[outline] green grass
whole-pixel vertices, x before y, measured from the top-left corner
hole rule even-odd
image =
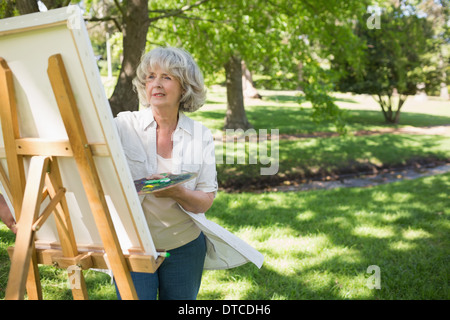
[[[53,266],[40,265],[39,268],[41,282],[43,295],[43,299],[48,300],[72,300],[72,294],[70,289],[66,270],[54,268]],[[114,287],[111,283],[111,278],[105,273],[89,270],[83,271],[88,289],[89,297],[94,300],[116,299],[116,292]],[[7,248],[14,245],[15,237],[11,231],[0,221],[0,299],[4,299],[5,295],[8,277],[10,269],[10,261],[7,252]]]
[[[282,139],[279,143],[279,171],[277,177],[282,180],[291,177],[310,177],[318,174],[327,175],[339,172],[353,172],[370,167],[389,167],[403,165],[416,161],[450,160],[450,137],[434,135],[384,134],[366,136],[356,136],[352,134],[360,130],[377,130],[393,126],[385,123],[379,106],[371,97],[362,95],[336,94],[337,103],[347,114],[347,123],[348,135],[328,138],[305,138],[293,140]],[[296,91],[279,91],[261,90],[262,100],[246,99],[246,113],[255,130],[266,129],[278,129],[280,134],[307,134],[321,132],[335,132],[334,123],[325,121],[318,123],[311,120],[312,107],[298,105]],[[216,157],[218,161],[218,173],[219,185],[228,187],[234,184],[241,185],[255,184],[255,180],[261,179],[260,168],[270,166],[260,164],[259,157],[256,165],[243,165],[227,162],[226,158],[227,150],[240,149],[245,153],[245,163],[249,163],[248,148],[254,148],[255,144],[233,143],[222,144],[216,139]],[[444,125],[450,125],[450,109],[445,101],[431,99],[425,102],[417,101],[412,96],[405,104],[401,117],[401,123],[393,128],[399,128],[408,126],[417,127]],[[226,95],[223,87],[212,87],[208,93],[208,99],[205,107],[188,115],[212,129],[217,137],[222,137],[222,128],[226,110]]]
[[[316,132],[336,132],[335,125],[329,121],[324,121],[317,123],[311,119],[312,109],[298,106],[278,106],[275,104],[272,106],[250,106],[246,107],[246,112],[249,122],[254,126],[255,130],[276,128],[280,130],[280,134],[304,134]],[[401,121],[399,125],[394,126],[386,124],[381,111],[363,110],[346,110],[346,127],[349,132],[364,130],[374,130],[391,127],[399,128],[409,126],[413,126],[418,127],[436,125],[446,125],[450,123],[450,117],[408,112],[401,113]],[[190,117],[203,123],[209,128],[213,130],[222,130],[226,111],[225,109],[221,109],[200,111],[201,109],[195,113],[189,114]]]
[[[277,178],[278,179],[306,178],[319,175],[324,176],[336,173],[345,173],[367,171],[372,167],[392,167],[406,165],[414,161],[446,160],[450,159],[450,137],[434,135],[383,134],[368,136],[343,136],[328,138],[315,138],[291,140],[280,140],[278,149],[279,157],[279,170],[276,177],[260,176],[260,169],[271,167],[272,163],[262,164],[258,156],[256,164],[249,164],[249,156],[250,150],[257,150],[257,143],[231,142],[216,145],[216,160],[221,162],[217,165],[219,186],[228,187],[234,184],[245,185],[254,184],[256,180]],[[238,164],[237,159],[228,164],[226,154],[242,155],[245,164]],[[267,141],[268,150],[267,155],[274,156],[271,150],[271,142]]]
[[[335,125],[330,121],[314,122],[311,117],[312,111],[310,104],[299,105],[295,91],[279,91],[261,90],[262,100],[254,99],[245,99],[245,106],[247,117],[256,130],[278,128],[281,134],[301,134],[317,132],[335,132]],[[337,104],[346,113],[346,126],[349,132],[364,130],[375,130],[393,126],[385,123],[381,109],[371,97],[362,95],[358,96],[347,94],[336,94]],[[410,97],[405,103],[401,113],[400,122],[396,127],[413,126],[417,127],[437,125],[450,125],[450,109],[447,101],[433,100],[419,102]],[[223,87],[213,87],[208,92],[208,99],[204,107],[188,115],[194,119],[200,121],[213,130],[221,130],[224,124],[226,109],[226,95]]]
[[[369,188],[348,188],[320,191],[254,194],[250,193],[232,194],[220,192],[212,208],[208,213],[208,217],[247,241],[265,256],[265,262],[260,270],[250,263],[234,269],[215,271],[205,271],[199,299],[379,299],[449,299],[448,276],[449,272],[450,198],[447,191],[450,187],[450,173]],[[49,267],[40,267],[45,299],[71,299],[65,272]],[[107,275],[89,270],[85,273],[91,299],[115,299],[115,291]],[[13,243],[13,237],[4,225],[0,224],[0,298],[4,298],[9,261],[4,250]],[[381,274],[381,289],[368,289],[367,284],[370,275],[366,269],[371,265],[379,265]]]
[[[220,194],[208,216],[213,220],[245,239],[265,255],[265,263],[260,271],[252,265],[222,271],[209,271],[205,274],[199,299],[450,299],[448,288],[449,260],[450,199],[447,191],[450,186],[450,174],[442,175],[369,188],[347,188],[323,191],[254,194],[250,193],[234,194]],[[381,290],[370,289],[366,286],[369,275],[366,271],[370,265],[379,265],[381,273]]]

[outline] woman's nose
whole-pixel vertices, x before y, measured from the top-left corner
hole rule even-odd
[[[162,81],[158,78],[155,78],[153,85],[158,88],[162,87],[161,82]]]

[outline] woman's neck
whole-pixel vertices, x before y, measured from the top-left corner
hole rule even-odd
[[[154,118],[157,124],[157,128],[162,129],[165,131],[167,130],[173,132],[176,128],[178,121],[178,112],[170,112],[166,111],[166,112],[159,110],[155,108],[157,110],[153,110],[153,112]]]

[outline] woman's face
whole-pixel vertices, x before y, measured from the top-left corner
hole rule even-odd
[[[171,75],[161,68],[158,67],[153,70],[150,70],[150,72],[146,79],[146,89],[147,99],[149,103],[152,107],[163,108],[176,108],[178,111],[179,104],[181,97],[183,91],[180,83],[178,79]]]

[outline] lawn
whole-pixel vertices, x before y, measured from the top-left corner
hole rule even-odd
[[[281,134],[299,134],[317,132],[328,132],[335,131],[335,125],[329,121],[325,121],[318,123],[312,121],[310,116],[312,112],[311,106],[307,104],[299,105],[296,91],[281,91],[261,90],[262,99],[245,99],[247,117],[256,130],[278,128]],[[349,133],[360,130],[374,130],[393,126],[385,123],[380,107],[370,96],[345,94],[336,94],[336,104],[345,111],[347,127]],[[418,101],[410,96],[403,106],[399,124],[394,127],[445,125],[450,124],[450,110],[448,102],[432,98],[427,101]],[[190,113],[189,116],[204,123],[207,127],[213,130],[222,130],[226,111],[226,93],[224,88],[216,86],[208,90],[208,98],[205,105],[194,113]]]
[[[206,271],[199,299],[450,299],[448,284],[449,264],[450,217],[449,174],[367,188],[346,188],[324,191],[254,194],[250,193],[232,194],[221,193],[208,215],[214,220],[245,239],[264,254],[265,262],[261,270],[251,265],[224,271]],[[367,284],[369,276],[366,269],[371,265],[379,266],[381,274],[381,289],[368,289]]]
[[[230,194],[221,191],[207,216],[249,242],[265,256],[265,262],[261,270],[250,264],[233,269],[205,272],[198,299],[254,299],[258,300],[281,299],[449,299],[448,276],[450,269],[449,257],[450,225],[450,198],[447,191],[450,187],[450,174],[446,174],[366,188],[348,188],[320,191],[278,193],[274,192],[258,194],[250,193]],[[65,272],[49,267],[40,267],[45,299],[71,299]],[[93,271],[85,272],[91,299],[115,299],[115,291],[107,275]],[[0,298],[4,298],[9,261],[6,256],[6,247],[12,244],[13,238],[5,226],[0,225]],[[367,285],[371,274],[366,271],[371,264],[380,267],[381,289],[369,289]]]
[[[261,163],[250,165],[246,164],[218,163],[218,178],[221,186],[242,183],[241,193],[229,193],[220,191],[211,210],[207,212],[208,217],[247,241],[265,255],[265,261],[261,270],[250,264],[229,270],[205,271],[198,299],[251,299],[255,300],[290,299],[449,299],[450,215],[450,173],[367,188],[345,188],[330,190],[285,193],[277,192],[252,193],[248,187],[264,178],[260,175]],[[278,144],[279,168],[277,176],[266,176],[265,179],[298,179],[320,173],[325,175],[347,170],[361,170],[365,168],[408,164],[412,161],[450,160],[450,137],[434,135],[383,134],[360,136],[352,134],[360,130],[377,130],[387,127],[380,111],[370,97],[336,94],[337,103],[347,111],[348,135],[332,137],[281,139]],[[278,129],[282,136],[334,131],[333,123],[328,122],[316,123],[310,119],[311,107],[298,105],[295,92],[262,90],[263,100],[246,100],[247,116],[256,129]],[[418,127],[450,124],[450,108],[444,102],[436,100],[422,102],[411,99],[406,102],[399,127],[406,126]],[[216,133],[220,133],[226,109],[224,88],[214,87],[209,90],[207,105],[189,116],[201,121]],[[45,299],[72,299],[65,272],[51,267],[39,266]],[[115,290],[107,274],[89,270],[85,275],[91,299],[116,299]],[[14,235],[0,222],[0,299],[4,298],[9,268],[6,248],[14,243]],[[238,147],[247,155],[253,146],[234,143],[216,143],[217,159],[223,159],[227,149]],[[367,272],[369,266],[378,266],[380,273],[380,289],[369,289],[372,273]],[[270,156],[275,155],[268,144]]]
[[[248,188],[272,181],[280,183],[294,179],[299,180],[313,178],[323,178],[337,174],[348,174],[362,172],[369,172],[383,168],[389,168],[407,165],[425,163],[438,160],[443,161],[450,159],[450,137],[434,135],[381,134],[383,135],[359,136],[348,136],[325,138],[315,138],[288,140],[279,140],[278,147],[279,162],[277,175],[260,176],[261,168],[268,168],[275,165],[270,162],[266,165],[258,160],[256,164],[244,165],[238,163],[237,156],[242,154],[242,159],[249,163],[249,150],[257,150],[256,142],[250,143],[241,142],[216,144],[216,159],[222,162],[217,165],[219,185],[225,188]],[[267,153],[273,163],[275,159],[271,151],[271,143],[267,142],[269,151]],[[236,159],[231,162],[227,161],[226,154],[236,155]],[[226,150],[232,150],[229,154]]]
[[[337,103],[346,113],[348,135],[332,137],[310,137],[286,139],[285,135],[304,135],[322,133],[333,133],[336,129],[331,121],[316,122],[311,119],[312,108],[308,105],[299,105],[296,91],[279,91],[261,90],[262,99],[246,99],[246,113],[256,132],[265,128],[269,134],[271,129],[279,129],[280,139],[278,146],[279,161],[277,176],[260,176],[260,169],[269,166],[261,163],[259,157],[256,164],[247,166],[238,164],[237,156],[241,156],[248,165],[250,150],[257,150],[257,143],[247,142],[222,142],[223,133],[222,128],[226,111],[226,94],[222,87],[214,87],[209,90],[207,103],[203,108],[189,116],[203,123],[213,131],[216,138],[216,157],[218,165],[218,173],[219,185],[225,188],[250,188],[265,180],[272,180],[280,183],[286,180],[324,177],[339,173],[348,173],[437,161],[448,161],[450,157],[450,136],[398,134],[379,134],[367,136],[354,135],[361,130],[373,131],[391,128],[441,126],[450,124],[450,109],[447,102],[431,98],[427,101],[418,101],[412,96],[405,103],[401,117],[401,124],[394,126],[386,124],[380,108],[372,98],[364,95],[336,94]],[[271,156],[271,143],[267,142],[268,149],[267,156]],[[233,160],[227,161],[227,155]]]

